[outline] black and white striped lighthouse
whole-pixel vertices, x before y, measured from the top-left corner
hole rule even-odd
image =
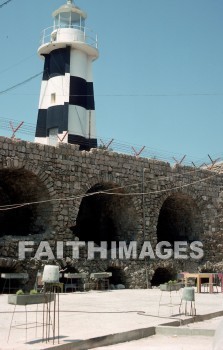
[[[95,119],[95,110],[94,95],[92,73],[92,62],[98,58],[97,40],[97,36],[92,34],[90,30],[85,27],[86,13],[73,4],[73,0],[67,0],[67,3],[62,6],[53,13],[54,23],[53,27],[48,28],[44,30],[41,45],[38,50],[39,55],[45,60],[43,76],[41,86],[38,115],[35,138],[35,142],[52,145],[54,145],[61,140],[66,143],[79,144],[81,150],[87,150],[97,146]]]

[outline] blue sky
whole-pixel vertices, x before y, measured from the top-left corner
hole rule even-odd
[[[223,0],[141,0],[137,1],[127,0],[78,0],[74,3],[89,13],[86,25],[98,34],[100,57],[93,65],[97,129],[98,137],[107,140],[113,138],[123,144],[136,145],[145,145],[150,149],[159,153],[161,158],[166,154],[180,157],[184,155],[198,163],[208,159],[207,154],[210,154],[213,158],[222,157],[223,143],[222,131],[223,127],[223,20]],[[21,82],[42,71],[44,63],[37,55],[41,31],[53,24],[51,14],[57,8],[63,4],[66,0],[40,0],[36,1],[20,0],[12,0],[8,4],[0,8],[0,40],[1,44],[0,67],[0,91]],[[0,95],[0,135],[8,135],[7,131],[1,128],[1,118],[23,121],[34,128],[37,117],[41,75],[28,83],[8,92]],[[21,138],[33,140],[33,135],[17,134]],[[0,0],[0,5],[6,1]]]

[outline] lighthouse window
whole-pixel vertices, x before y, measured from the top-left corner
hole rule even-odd
[[[72,27],[75,27],[79,29],[79,27],[82,31],[85,24],[85,21],[79,14],[73,13],[71,15],[71,23]]]
[[[60,18],[58,14],[55,18],[55,26],[56,28],[60,26]]]
[[[83,30],[85,25],[85,19],[80,16],[80,15],[76,13],[66,12],[57,15],[54,19],[54,24],[55,28],[58,28],[63,27],[61,28],[74,27]]]
[[[60,16],[60,26],[63,27],[70,27],[71,23],[71,13],[67,12],[69,13],[62,13]]]
[[[52,93],[51,96],[51,104],[55,104],[56,102],[56,93]]]

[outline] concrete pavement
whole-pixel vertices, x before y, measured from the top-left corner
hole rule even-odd
[[[56,349],[67,350],[75,349],[79,350],[83,349],[98,348],[104,349],[104,345],[112,344],[129,340],[130,342],[105,348],[108,350],[131,349],[135,346],[132,340],[139,339],[135,349],[142,349],[151,345],[151,349],[170,349],[166,346],[172,345],[171,349],[185,349],[184,337],[187,345],[191,342],[190,350],[195,343],[197,349],[211,349],[213,334],[208,336],[196,335],[159,334],[155,335],[155,327],[163,324],[168,327],[167,323],[182,323],[186,320],[190,321],[191,317],[179,315],[179,306],[181,298],[181,292],[165,292],[161,293],[159,289],[151,289],[147,290],[121,290],[80,292],[60,294],[60,345],[56,339],[54,347],[51,339],[49,343],[42,343],[42,305],[37,310],[36,305],[27,306],[27,320],[24,306],[16,306],[9,341],[8,337],[14,306],[7,303],[7,295],[0,295],[0,350],[11,350],[48,349],[52,347]],[[196,307],[197,315],[201,315],[201,319],[210,318],[201,324],[200,329],[214,330],[217,326],[220,319],[209,319],[214,316],[223,316],[223,294],[219,293],[212,294],[204,293],[196,294]],[[200,324],[194,323],[183,327],[190,328]],[[206,347],[199,347],[203,340]],[[36,327],[36,317],[40,326]],[[195,340],[199,337],[199,343]],[[184,346],[177,342],[183,342]],[[146,339],[149,335],[153,336]]]

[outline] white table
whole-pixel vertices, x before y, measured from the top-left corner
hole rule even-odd
[[[5,279],[5,281],[2,292],[2,295],[6,286],[7,280],[9,284],[9,295],[10,293],[11,287],[11,283],[10,281],[14,279],[20,279],[25,280],[23,279],[28,279],[28,274],[26,273],[1,273],[1,278]]]

